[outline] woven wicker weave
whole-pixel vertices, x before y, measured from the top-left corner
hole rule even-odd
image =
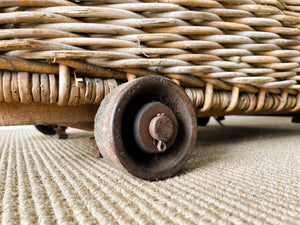
[[[140,0],[83,0],[77,1],[57,0],[1,0],[0,5],[1,9],[0,24],[0,70],[0,101],[9,102],[35,102],[69,104],[99,104],[103,98],[118,83],[112,79],[124,82],[128,77],[157,74],[169,77],[186,88],[186,92],[194,104],[198,114],[229,114],[236,111],[242,114],[252,113],[297,112],[300,108],[300,36],[300,0]],[[63,87],[63,83],[71,81],[71,85]],[[62,74],[58,80],[54,74]]]

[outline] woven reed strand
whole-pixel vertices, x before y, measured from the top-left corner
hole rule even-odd
[[[7,71],[0,71],[0,102],[41,103],[55,103],[61,105],[71,105],[94,104],[99,105],[105,96],[114,88],[118,85],[116,80],[112,79],[89,78],[87,77],[82,78],[70,77],[70,73],[67,74],[66,79],[59,81],[65,85],[59,85],[58,77],[53,74],[43,74],[23,72],[13,72]],[[249,114],[255,112],[263,112],[267,113],[283,111],[288,112],[294,112],[299,110],[300,104],[300,93],[298,96],[290,95],[286,92],[279,94],[273,94],[262,91],[258,94],[252,93],[244,93],[215,90],[212,89],[211,92],[207,92],[208,88],[204,89],[200,88],[186,88],[185,91],[195,107],[196,111],[205,112],[207,111],[228,112],[235,110],[242,114]]]
[[[72,77],[68,73],[68,78],[64,84],[64,85],[59,86],[58,77],[53,74],[43,74],[23,72],[13,72],[6,70],[4,71],[0,71],[0,102],[4,102],[8,103],[12,102],[31,103],[57,103],[60,105],[67,105],[94,104],[99,105],[104,97],[114,88],[117,86],[117,81],[113,79],[107,79],[103,80],[99,78],[91,78],[85,77],[80,80],[79,85],[76,81],[80,78]],[[67,87],[61,93],[60,89],[61,87]]]

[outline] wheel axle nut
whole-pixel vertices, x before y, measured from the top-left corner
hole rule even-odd
[[[177,120],[176,117],[169,107],[159,102],[151,102],[144,105],[138,112],[135,118],[134,125],[134,134],[135,140],[141,150],[148,153],[162,153],[168,150],[173,144],[175,142],[178,130]]]
[[[174,125],[171,119],[166,116],[163,114],[159,114],[153,118],[150,123],[149,128],[149,132],[153,139],[157,140],[158,141],[166,142],[173,136],[174,132]]]

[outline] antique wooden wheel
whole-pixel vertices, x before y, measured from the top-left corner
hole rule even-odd
[[[127,171],[131,174],[137,177],[148,180],[154,180],[163,179],[171,176],[183,167],[191,154],[196,140],[197,130],[196,118],[194,109],[189,99],[182,88],[169,79],[158,76],[146,76],[121,85],[108,94],[102,102],[96,115],[95,122],[95,138],[99,149],[104,158],[109,159],[117,166]]]

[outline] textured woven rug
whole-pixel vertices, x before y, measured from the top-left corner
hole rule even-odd
[[[192,157],[181,173],[174,177],[161,182],[147,182],[132,177],[116,169],[102,159],[96,159],[91,156],[92,146],[89,140],[93,133],[68,128],[69,140],[59,140],[54,137],[44,136],[32,127],[3,127],[0,131],[0,218],[3,224],[98,224],[273,224],[300,224],[300,125],[291,124],[290,119],[280,118],[228,117],[224,123],[226,127],[221,127],[212,121],[207,127],[199,128],[197,145]]]

